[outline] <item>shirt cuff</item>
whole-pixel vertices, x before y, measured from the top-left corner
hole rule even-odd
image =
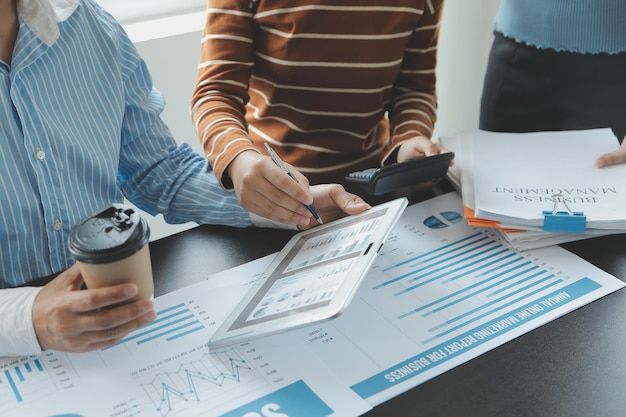
[[[0,290],[0,357],[5,356],[19,356],[38,355],[42,353],[35,331],[32,316],[32,312],[35,299],[42,287],[24,287],[20,288],[4,289]]]
[[[274,221],[257,215],[253,213],[250,213],[250,218],[254,226],[267,228],[271,228],[291,230],[297,231],[298,230],[297,226]]]

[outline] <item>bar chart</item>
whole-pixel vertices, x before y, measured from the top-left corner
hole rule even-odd
[[[145,326],[139,331],[120,341],[116,346],[129,343],[140,345],[148,342],[160,340],[166,342],[172,341],[185,336],[191,333],[203,330],[205,327],[200,320],[185,303],[180,303],[157,312],[157,319]]]
[[[374,404],[455,366],[618,288],[622,283],[559,247],[520,252],[511,249],[496,234],[460,223],[462,209],[458,196],[449,194],[407,208],[385,245],[349,309],[334,322],[302,330],[302,339],[310,341],[308,346],[342,375],[351,375],[346,381],[358,395]],[[325,336],[319,339],[312,337],[312,330]]]
[[[77,380],[76,373],[64,354],[59,355],[51,352],[46,352],[39,357],[24,357],[9,359],[1,359],[0,364],[0,410],[0,415],[9,415],[12,410],[17,410],[22,406],[53,396],[60,392],[73,388]]]

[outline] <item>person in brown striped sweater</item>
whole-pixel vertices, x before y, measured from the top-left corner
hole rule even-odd
[[[209,0],[196,86],[192,98],[192,118],[209,161],[223,187],[236,192],[242,205],[249,210],[262,215],[276,205],[295,207],[311,200],[306,185],[327,182],[339,182],[349,172],[447,151],[430,141],[436,117],[435,73],[439,30],[444,0],[303,0],[296,2],[284,0]],[[269,143],[286,163],[291,165],[294,175],[303,186],[284,180],[286,176],[264,152],[263,142]]]

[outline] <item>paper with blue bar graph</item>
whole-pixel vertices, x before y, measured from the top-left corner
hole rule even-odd
[[[360,415],[372,407],[324,371],[325,366],[312,357],[304,361],[272,347],[268,348],[251,343],[210,351],[206,344],[215,327],[241,298],[251,279],[239,281],[235,287],[213,289],[207,281],[156,298],[157,319],[112,347],[84,354],[69,354],[50,351],[36,357],[0,358],[0,416],[5,417],[188,417],[199,416],[242,417],[261,417],[286,415],[312,417]]]
[[[209,352],[206,341],[273,258],[273,254],[210,277],[204,282],[156,298],[158,319],[110,348],[86,354],[47,352],[37,357],[0,359],[0,416],[58,417],[213,416],[225,417],[286,415],[308,417],[361,415],[370,408],[510,340],[623,287],[624,283],[563,249],[555,246],[516,253],[488,229],[470,228],[461,216],[462,202],[457,194],[451,193],[408,207],[386,242],[371,271],[344,314],[335,319],[246,343]]]
[[[457,193],[450,193],[407,208],[381,253],[373,269],[345,314],[326,324],[294,332],[325,363],[331,365],[340,379],[361,397],[375,405],[554,319],[623,287],[624,283],[569,252],[556,246],[522,252],[513,251],[488,230],[471,228],[461,219],[462,203]]]

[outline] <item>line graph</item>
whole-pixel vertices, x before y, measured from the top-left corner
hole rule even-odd
[[[209,405],[212,397],[216,397],[220,389],[226,387],[229,382],[236,383],[241,383],[244,375],[254,371],[248,360],[235,348],[213,353],[204,353],[199,359],[180,363],[174,371],[157,372],[149,382],[141,384],[142,389],[150,399],[156,410],[164,417],[169,415],[186,403],[198,403],[206,401]]]

